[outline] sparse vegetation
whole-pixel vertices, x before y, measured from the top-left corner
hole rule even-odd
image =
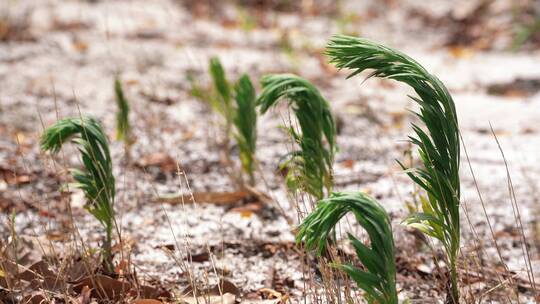
[[[539,303],[540,219],[539,163],[534,155],[540,145],[540,127],[534,124],[540,92],[538,53],[540,42],[540,9],[535,0],[473,0],[459,6],[440,0],[435,8],[405,1],[253,1],[163,0],[138,2],[134,11],[125,0],[114,4],[93,0],[77,5],[63,1],[0,1],[0,208],[0,303],[198,303],[302,303],[369,304],[426,303],[462,304],[485,303]],[[361,29],[362,35],[396,43],[397,49],[357,36]],[[461,152],[468,167],[460,172]],[[323,44],[331,32],[339,34]]]
[[[81,118],[68,118],[60,120],[45,130],[41,138],[41,150],[57,153],[67,141],[76,145],[82,157],[83,169],[73,168],[69,170],[76,182],[71,185],[82,190],[86,196],[87,202],[85,208],[105,227],[105,240],[103,244],[103,262],[108,271],[113,272],[112,255],[112,235],[115,222],[114,202],[115,198],[115,179],[112,172],[112,163],[109,151],[108,141],[99,122],[93,118],[85,117]]]
[[[300,146],[301,151],[294,151],[289,154],[285,165],[289,170],[286,178],[288,186],[294,190],[303,190],[319,199],[323,198],[325,188],[328,193],[332,190],[332,166],[336,147],[335,146],[336,126],[328,103],[314,86],[303,78],[289,74],[281,74],[277,75],[267,75],[261,79],[263,90],[257,102],[263,115],[271,108],[275,106],[282,100],[286,100],[294,112],[300,126],[301,134],[298,134],[294,127],[289,127],[288,131],[294,142]]]
[[[460,198],[460,184],[459,175],[460,153],[459,130],[454,102],[448,91],[439,79],[429,73],[416,61],[402,53],[368,40],[346,36],[335,36],[329,44],[326,52],[338,68],[347,68],[355,71],[348,77],[354,76],[365,70],[373,70],[371,77],[378,77],[396,80],[407,84],[413,88],[418,97],[411,97],[420,107],[420,111],[415,114],[423,122],[427,132],[414,123],[412,127],[417,137],[410,137],[411,142],[418,148],[418,153],[423,163],[423,168],[410,168],[407,173],[412,180],[426,191],[426,196],[422,198],[422,212],[409,216],[405,222],[409,225],[418,229],[424,233],[441,241],[445,249],[450,267],[451,289],[450,300],[457,304],[459,297],[457,263],[460,246],[460,218],[459,214]]]

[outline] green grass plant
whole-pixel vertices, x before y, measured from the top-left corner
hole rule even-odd
[[[302,134],[298,134],[292,126],[288,130],[292,138],[300,147],[300,151],[294,151],[290,154],[286,164],[290,170],[287,175],[287,183],[293,190],[302,189],[318,199],[323,198],[325,189],[330,192],[333,184],[332,167],[335,150],[336,125],[329,104],[315,87],[308,81],[298,76],[290,74],[275,74],[264,76],[261,81],[263,90],[257,101],[261,114],[266,113],[271,107],[275,107],[281,100],[286,100],[294,112],[298,121]]]
[[[457,264],[460,245],[460,182],[459,178],[460,152],[459,129],[454,102],[447,89],[437,77],[431,74],[415,60],[398,51],[366,39],[340,35],[333,37],[327,47],[327,53],[333,63],[340,69],[346,68],[354,71],[348,77],[352,77],[366,70],[371,70],[369,77],[377,77],[390,79],[405,83],[413,89],[417,96],[409,96],[419,105],[419,109],[415,114],[423,124],[424,129],[413,123],[412,127],[416,136],[409,137],[411,142],[416,146],[423,164],[422,168],[410,168],[406,170],[409,177],[427,193],[422,200],[422,212],[413,214],[404,221],[409,225],[438,240],[443,244],[449,264],[451,284],[450,297],[451,303],[457,303],[459,299]]]
[[[112,233],[115,223],[114,203],[115,199],[115,179],[112,172],[112,165],[107,138],[100,123],[93,118],[85,117],[81,118],[70,118],[62,119],[46,129],[41,137],[40,144],[42,150],[57,153],[66,142],[71,142],[76,146],[82,157],[83,169],[71,168],[70,171],[75,181],[71,185],[83,191],[87,201],[85,208],[101,223],[105,230],[105,240],[103,247],[104,264],[108,271],[113,271],[112,258]]]

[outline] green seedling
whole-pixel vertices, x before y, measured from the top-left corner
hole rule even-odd
[[[360,192],[338,192],[332,194],[329,198],[320,200],[317,204],[315,210],[301,223],[296,239],[298,244],[303,241],[308,250],[316,249],[319,256],[323,253],[340,219],[350,212],[354,214],[358,223],[362,226],[369,235],[370,243],[369,247],[350,234],[348,235],[349,239],[356,251],[357,257],[364,267],[360,269],[349,264],[334,264],[332,265],[347,273],[365,293],[365,297],[368,303],[387,304],[397,304],[395,251],[390,218],[382,206],[369,196]]]
[[[330,42],[327,48],[327,53],[338,68],[347,68],[355,71],[348,78],[355,76],[365,70],[373,70],[369,77],[376,77],[392,79],[406,84],[413,88],[417,96],[410,96],[420,107],[416,115],[424,125],[425,130],[412,123],[416,137],[410,137],[410,141],[418,148],[418,152],[423,164],[423,168],[411,168],[406,171],[409,177],[428,194],[422,198],[422,212],[411,215],[404,221],[424,233],[441,241],[444,247],[450,267],[451,288],[449,297],[450,303],[458,303],[459,295],[457,272],[457,262],[460,245],[460,218],[459,214],[460,198],[460,182],[459,177],[460,155],[459,129],[454,102],[447,89],[439,79],[430,73],[415,60],[400,52],[368,40],[349,36],[335,36]]]
[[[218,58],[215,57],[210,59],[209,68],[210,74],[212,78],[214,86],[215,92],[214,97],[210,99],[211,106],[226,119],[226,128],[227,136],[230,136],[231,129],[234,116],[234,110],[231,99],[232,101],[231,87],[229,83],[226,78],[224,70],[222,65]]]
[[[256,104],[256,92],[248,76],[244,74],[233,87],[227,80],[223,67],[218,58],[215,57],[210,59],[209,66],[209,72],[211,76],[213,85],[212,90],[207,90],[203,89],[192,75],[188,75],[188,80],[191,84],[191,95],[208,104],[213,110],[221,115],[225,121],[225,140],[223,144],[226,147],[224,155],[227,163],[231,163],[231,159],[229,151],[229,145],[230,139],[234,137],[238,145],[240,154],[240,159],[243,171],[248,175],[250,186],[255,184],[254,176],[256,141],[256,125],[257,121]],[[232,180],[244,185],[241,177],[232,174]],[[237,104],[233,104],[233,98]]]
[[[332,166],[335,150],[336,126],[328,103],[310,82],[300,77],[289,74],[277,74],[264,76],[261,81],[264,90],[259,97],[257,103],[260,107],[261,114],[267,113],[268,109],[275,106],[282,100],[287,100],[296,115],[302,134],[298,134],[292,126],[287,130],[295,142],[299,144],[301,151],[295,151],[290,154],[286,163],[289,170],[287,177],[287,183],[292,190],[302,189],[318,199],[324,198],[324,187],[330,193],[332,186]]]
[[[239,80],[235,86],[235,98],[237,108],[235,112],[234,123],[236,130],[235,137],[239,147],[240,153],[240,158],[243,170],[248,174],[250,186],[253,186],[255,182],[254,177],[254,158],[256,146],[257,132],[256,126],[257,122],[256,103],[256,94],[252,83],[248,75],[244,74]]]
[[[75,181],[72,186],[81,189],[84,193],[87,201],[85,208],[102,224],[105,229],[106,238],[103,247],[104,264],[108,271],[113,271],[111,246],[112,240],[112,232],[115,222],[114,204],[115,198],[115,179],[112,172],[112,164],[109,150],[108,141],[99,122],[93,118],[86,117],[82,118],[69,118],[60,120],[45,130],[41,137],[40,145],[42,150],[57,153],[67,141],[76,145],[82,157],[83,169],[72,168],[70,171]]]
[[[129,112],[130,110],[128,101],[125,96],[123,90],[121,81],[117,76],[114,81],[114,90],[118,109],[116,115],[116,139],[120,141],[124,141],[124,143],[129,144],[130,139],[130,135]]]

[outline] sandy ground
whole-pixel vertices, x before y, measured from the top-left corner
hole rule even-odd
[[[123,146],[118,142],[111,143],[118,188],[117,211],[124,238],[133,242],[132,261],[143,278],[181,289],[189,283],[182,266],[159,247],[176,244],[176,257],[212,251],[211,260],[191,264],[201,281],[216,281],[215,268],[238,286],[245,296],[275,284],[276,277],[291,283],[285,289],[296,303],[304,296],[301,258],[290,245],[294,238],[291,224],[278,212],[282,207],[292,220],[298,218],[285,193],[282,180],[276,170],[279,158],[290,146],[278,126],[284,123],[285,109],[260,118],[257,156],[262,166],[257,176],[258,188],[269,194],[276,202],[257,215],[208,204],[182,205],[156,204],[155,196],[194,192],[234,190],[219,159],[216,137],[221,135],[217,117],[189,94],[188,72],[197,76],[202,83],[208,82],[207,63],[211,56],[220,56],[231,80],[246,72],[254,79],[268,72],[294,72],[314,82],[329,101],[342,126],[338,139],[339,150],[336,160],[336,189],[365,190],[381,201],[393,216],[400,257],[407,258],[410,252],[421,250],[420,257],[409,264],[414,269],[400,272],[401,297],[434,303],[440,292],[428,283],[434,270],[426,248],[415,248],[413,234],[398,224],[408,212],[403,201],[411,200],[412,185],[394,161],[403,158],[409,146],[405,141],[412,116],[406,111],[415,105],[405,97],[410,90],[389,81],[355,79],[345,80],[346,73],[333,70],[321,53],[329,36],[342,32],[364,36],[398,48],[422,63],[447,85],[456,102],[463,139],[485,207],[507,266],[521,277],[526,277],[519,233],[513,216],[506,167],[490,127],[502,143],[538,281],[540,277],[540,263],[537,222],[540,218],[537,183],[540,176],[540,51],[533,45],[516,52],[510,51],[511,1],[495,1],[471,31],[462,21],[475,9],[477,1],[462,1],[454,6],[442,0],[425,9],[420,1],[361,1],[342,4],[337,16],[334,5],[322,5],[319,12],[303,6],[277,11],[227,3],[213,4],[166,1],[6,1],[2,8],[7,20],[27,19],[25,34],[0,42],[0,167],[29,177],[29,181],[12,183],[0,181],[5,216],[9,208],[16,207],[16,230],[21,236],[62,239],[68,219],[66,203],[70,203],[82,239],[96,247],[100,240],[99,225],[83,210],[84,199],[79,193],[61,194],[56,189],[69,178],[61,164],[79,163],[73,149],[67,148],[56,164],[46,155],[40,154],[37,143],[40,131],[60,117],[88,114],[100,118],[113,139],[115,106],[112,86],[114,73],[120,73],[131,105],[135,142],[132,152],[135,164],[163,154],[179,164],[185,175],[176,176],[176,166],[167,159],[145,169],[123,165]],[[479,241],[486,247],[482,259],[488,266],[500,265],[465,153],[462,162],[463,208],[463,252],[475,252]],[[481,44],[449,44],[462,25],[461,38],[482,29]],[[516,80],[527,83],[522,88]]]

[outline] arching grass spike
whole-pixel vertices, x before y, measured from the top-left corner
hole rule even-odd
[[[449,298],[452,303],[457,303],[459,298],[457,271],[457,261],[460,245],[460,218],[459,214],[460,196],[460,182],[459,178],[460,152],[459,130],[454,102],[448,91],[441,81],[410,57],[398,51],[368,40],[349,36],[334,36],[326,48],[331,62],[341,69],[345,68],[354,70],[348,77],[352,77],[365,70],[371,70],[369,77],[378,77],[392,79],[406,84],[413,88],[418,96],[410,96],[421,108],[415,113],[423,124],[423,128],[414,124],[412,126],[416,136],[409,139],[417,148],[424,167],[406,171],[410,178],[427,192],[427,196],[424,200],[422,213],[414,214],[406,219],[406,223],[441,241],[444,246],[450,266],[451,290]]]
[[[387,304],[397,304],[395,251],[390,218],[382,206],[369,196],[360,192],[339,192],[332,194],[329,198],[318,201],[316,208],[301,224],[296,239],[297,243],[303,242],[308,250],[316,249],[319,255],[323,252],[329,239],[340,219],[350,212],[354,214],[358,222],[369,235],[370,246],[365,245],[349,233],[349,238],[356,251],[357,257],[364,266],[363,270],[347,264],[339,264],[335,266],[348,274],[364,292],[368,303]]]
[[[257,103],[260,107],[261,114],[267,113],[268,109],[275,106],[282,100],[288,101],[289,105],[293,110],[299,123],[302,134],[298,134],[293,128],[289,128],[289,132],[292,137],[300,146],[300,151],[291,152],[288,162],[290,168],[295,168],[299,170],[290,170],[287,177],[289,186],[302,189],[319,199],[323,198],[325,187],[329,193],[332,186],[332,166],[335,150],[336,125],[328,103],[310,82],[300,77],[288,74],[265,75],[261,81],[264,90],[259,97]]]
[[[112,172],[112,164],[107,139],[99,122],[93,118],[85,117],[81,118],[68,118],[60,120],[45,130],[41,137],[40,144],[42,150],[57,153],[67,141],[74,144],[81,154],[84,169],[70,169],[71,173],[75,181],[73,185],[83,191],[87,200],[85,207],[105,228],[106,239],[103,245],[104,263],[109,271],[113,271],[111,247],[114,223],[115,179]]]

